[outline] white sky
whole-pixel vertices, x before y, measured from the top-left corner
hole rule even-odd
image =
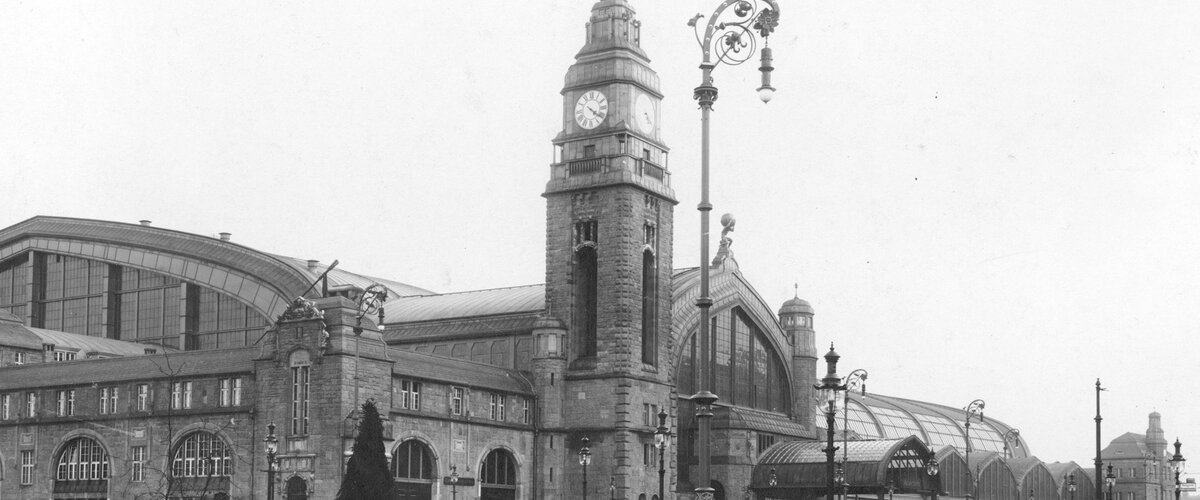
[[[844,373],[858,367],[870,371],[869,391],[960,406],[981,397],[988,414],[1019,428],[1038,458],[1090,465],[1094,450],[1094,380],[1103,379],[1104,444],[1124,431],[1145,432],[1148,412],[1160,411],[1170,441],[1178,436],[1200,461],[1196,325],[1200,322],[1200,172],[1200,34],[1200,3],[1192,1],[816,1],[784,4],[774,47],[776,99],[766,106],[756,100],[757,64],[718,68],[713,143],[714,216],[733,211],[739,222],[733,247],[743,270],[773,308],[792,296],[794,283],[815,308],[819,347],[836,341]],[[582,43],[591,0],[571,2],[2,2],[0,12],[0,228],[39,214],[137,222],[202,234],[233,233],[233,241],[266,251],[327,262],[443,292],[543,282],[544,190],[555,134],[561,129],[562,79]],[[686,22],[694,13],[710,13],[718,2],[638,0],[644,46],[663,82],[662,122],[676,194],[676,266],[698,266],[699,113],[690,93],[699,80],[699,49]]]

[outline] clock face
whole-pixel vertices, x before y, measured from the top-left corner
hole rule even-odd
[[[595,90],[591,90],[581,95],[576,104],[575,109],[575,118],[577,123],[583,128],[588,130],[593,129],[603,122],[608,112],[608,103],[606,98],[603,93]]]
[[[654,129],[656,111],[652,102],[648,95],[644,94],[639,94],[635,101],[634,112],[634,120],[641,131],[648,133],[652,133]]]

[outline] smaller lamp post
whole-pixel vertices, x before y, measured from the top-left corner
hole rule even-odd
[[[452,487],[452,500],[456,500],[456,493],[457,484],[459,480],[459,475],[457,474],[456,465],[451,465],[451,472],[449,477],[449,481]]]
[[[1077,490],[1077,483],[1075,479],[1075,475],[1072,473],[1069,477],[1068,485],[1068,489],[1070,493],[1070,500],[1075,500],[1075,493]]]
[[[1114,473],[1112,464],[1107,465],[1107,472],[1104,477],[1104,480],[1107,487],[1107,498],[1111,500],[1112,496],[1112,491],[1113,487],[1116,482],[1116,477]]]
[[[1169,461],[1175,477],[1175,500],[1180,500],[1181,487],[1180,476],[1184,469],[1186,460],[1181,454],[1180,450],[1181,446],[1181,442],[1177,438],[1174,444],[1175,450],[1175,454]]]
[[[939,471],[939,465],[935,455],[931,450],[929,458],[926,463],[926,473],[931,477],[931,500],[937,500],[940,487],[938,475]]]
[[[583,473],[583,480],[582,484],[583,488],[583,500],[587,500],[587,468],[591,461],[591,452],[589,447],[590,439],[585,436],[581,440],[582,446],[578,454],[579,462],[582,467]]]
[[[838,392],[846,390],[846,386],[841,384],[842,378],[837,375],[836,368],[840,356],[835,350],[831,342],[831,348],[824,357],[827,363],[827,373],[819,385],[813,387],[821,392],[828,406],[826,411],[827,443],[823,451],[826,453],[827,467],[826,500],[834,500],[836,487],[834,460],[837,448],[834,444],[835,406]]]
[[[268,435],[264,440],[267,459],[267,500],[274,500],[275,471],[277,462],[278,439],[275,435],[275,424],[272,423],[268,425]]]
[[[777,477],[776,468],[772,467],[769,472],[768,479],[768,483],[770,487],[774,487],[778,485],[778,481]]]
[[[615,477],[611,476],[610,477],[610,500],[615,500],[616,497],[615,492]]]
[[[842,497],[843,499],[847,498],[848,490],[848,483],[846,480],[846,475],[843,461],[839,461],[835,463],[834,482],[842,487]]]
[[[893,481],[889,480],[887,484],[888,496],[888,500],[893,500],[893,496],[895,489],[895,485]]]
[[[1034,494],[1034,490],[1032,487],[1029,492],[1029,500],[1035,500]]]
[[[669,444],[670,431],[666,424],[668,415],[664,409],[657,414],[659,423],[655,435],[655,446],[658,448],[660,465],[658,473],[659,477],[659,493],[658,498],[661,500],[665,498],[664,480],[665,470],[665,466],[664,453]]]

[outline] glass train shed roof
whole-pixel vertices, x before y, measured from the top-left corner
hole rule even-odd
[[[897,439],[914,435],[933,450],[951,445],[960,452],[966,452],[965,410],[937,404],[869,393],[865,395],[852,394],[846,404],[848,411],[844,411],[839,399],[835,430],[842,431],[847,428],[862,439]],[[1005,423],[986,416],[983,421],[973,418],[970,425],[971,450],[1004,453],[1005,447],[1004,437],[1013,428]],[[1009,434],[1008,450],[1012,457],[1021,458],[1034,456],[1018,433]],[[825,410],[818,405],[814,418],[818,427],[824,427]]]

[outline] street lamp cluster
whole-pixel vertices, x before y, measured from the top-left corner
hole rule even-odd
[[[669,445],[670,432],[666,422],[668,415],[664,409],[657,414],[659,424],[655,433],[655,446],[659,452],[659,491],[658,498],[661,500],[665,498],[664,480],[665,468],[664,452]]]
[[[581,440],[582,445],[578,453],[578,459],[583,471],[583,479],[582,483],[583,491],[583,500],[587,500],[587,467],[591,464],[592,454],[589,447],[590,439],[585,436]]]
[[[275,475],[278,465],[278,439],[275,434],[275,423],[268,424],[268,435],[264,439],[267,462],[267,500],[274,500],[275,479]]]
[[[1175,500],[1179,500],[1181,491],[1180,475],[1184,471],[1186,460],[1180,453],[1181,443],[1178,438],[1177,438],[1174,444],[1175,452],[1173,456],[1169,461],[1171,465],[1171,468],[1174,473],[1174,482],[1175,486],[1174,490],[1175,496]]]

